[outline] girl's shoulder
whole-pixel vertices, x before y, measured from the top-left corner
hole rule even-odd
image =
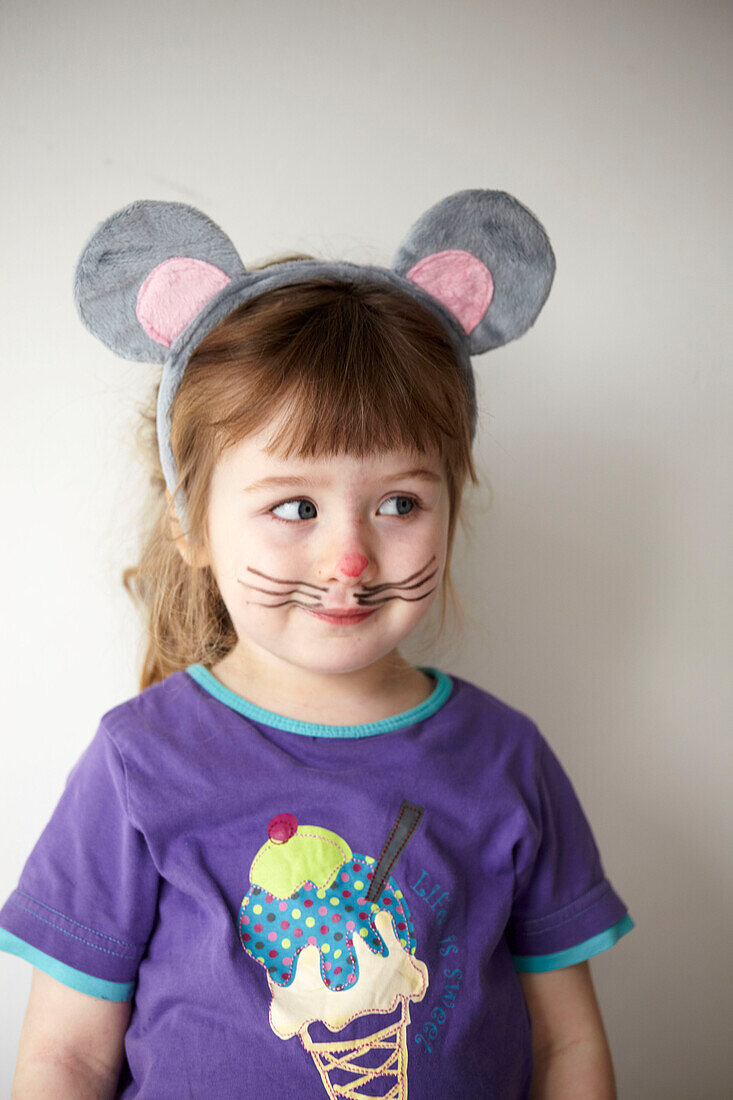
[[[451,673],[450,677],[454,686],[451,698],[454,702],[456,712],[465,722],[478,728],[486,734],[490,734],[500,738],[505,743],[518,743],[525,747],[537,747],[543,739],[537,724],[525,711],[514,705],[507,702],[487,689],[469,680]]]
[[[452,673],[449,673],[451,679],[468,697],[498,720],[503,720],[520,726],[535,725],[531,717],[521,708],[504,700],[487,689],[471,681]]]
[[[100,718],[100,725],[122,750],[129,742],[147,733],[153,733],[164,738],[188,725],[196,708],[197,695],[195,683],[185,670],[179,670],[108,709]]]

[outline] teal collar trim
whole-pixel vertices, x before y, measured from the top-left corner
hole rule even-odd
[[[433,715],[449,698],[453,686],[452,679],[441,670],[428,666],[418,666],[420,670],[436,680],[436,685],[430,696],[417,706],[393,716],[365,724],[349,725],[329,725],[296,720],[255,705],[222,684],[203,664],[192,664],[185,670],[198,684],[222,703],[253,720],[271,727],[311,737],[336,738],[355,738],[368,737],[392,731],[418,723]]]

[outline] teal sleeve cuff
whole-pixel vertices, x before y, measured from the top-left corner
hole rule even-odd
[[[111,981],[94,977],[67,965],[34,947],[5,929],[0,928],[0,949],[24,959],[63,984],[80,992],[106,1000],[115,1001],[126,1001],[132,999],[135,982],[124,983]]]
[[[611,927],[577,945],[551,954],[532,956],[513,956],[514,967],[518,972],[538,973],[567,967],[586,960],[612,947],[621,937],[634,928],[634,923],[627,912],[624,917]]]

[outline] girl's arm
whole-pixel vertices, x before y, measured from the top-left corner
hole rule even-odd
[[[108,1001],[73,990],[34,967],[28,1004],[21,1034],[11,1100],[107,1100],[115,1095],[123,1054],[123,1042],[131,1011],[131,1002]]]
[[[616,1091],[610,1051],[592,981],[588,961],[565,968],[541,973],[518,973],[528,1007],[532,1026],[533,1057],[535,1065],[530,1100],[616,1100]]]

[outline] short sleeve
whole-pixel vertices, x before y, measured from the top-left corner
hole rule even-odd
[[[17,888],[0,910],[0,948],[20,956],[74,989],[110,1000],[131,999],[138,966],[147,944],[155,916],[159,877],[143,835],[130,818],[124,761],[103,720],[96,734],[71,771],[58,804],[23,868]]]
[[[591,829],[572,785],[557,758],[537,730],[533,791],[527,795],[528,833],[525,843],[519,846],[515,866],[515,890],[512,910],[506,933],[515,966],[518,971],[535,972],[557,969],[583,961],[609,948],[634,926],[626,907],[606,877]]]

